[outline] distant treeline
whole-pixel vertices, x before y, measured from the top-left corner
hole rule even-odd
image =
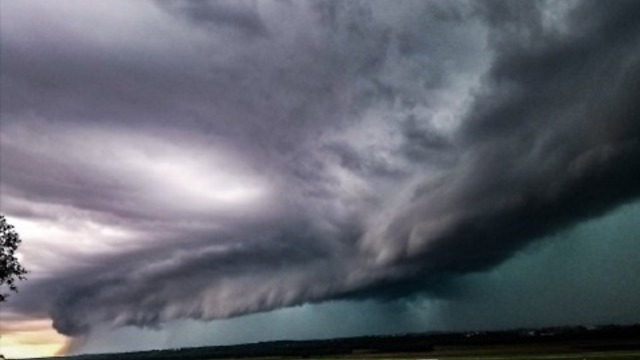
[[[385,336],[374,336],[321,340],[297,341],[277,341],[227,346],[216,346],[122,353],[68,356],[57,358],[64,360],[175,360],[181,359],[194,360],[233,358],[277,357],[293,357],[297,358],[360,354],[409,353],[426,353],[432,351],[437,347],[463,347],[476,346],[568,343],[577,348],[600,350],[640,349],[640,324],[630,326],[576,327],[561,327],[519,330],[453,333],[428,333]]]

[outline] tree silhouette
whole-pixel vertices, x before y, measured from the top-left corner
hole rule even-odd
[[[13,226],[7,223],[5,216],[0,214],[0,302],[5,302],[11,291],[16,292],[17,290],[16,282],[19,280],[25,280],[24,276],[27,272],[22,266],[16,256],[17,249],[21,242],[18,233],[15,231]],[[4,286],[8,287],[9,292],[4,291]]]

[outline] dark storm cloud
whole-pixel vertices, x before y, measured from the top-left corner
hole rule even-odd
[[[203,1],[194,3],[179,1],[157,1],[158,5],[165,8],[179,16],[198,25],[210,26],[214,28],[221,27],[227,27],[235,29],[248,36],[266,36],[268,31],[264,23],[261,21],[260,16],[256,9],[258,2],[221,1],[216,0],[214,1]]]
[[[496,57],[458,134],[460,147],[466,150],[459,164],[443,175],[446,181],[439,180],[417,192],[411,202],[373,239],[387,255],[383,260],[401,266],[416,266],[421,279],[434,272],[457,273],[487,269],[509,257],[533,239],[602,213],[616,205],[640,196],[640,129],[637,124],[640,111],[636,98],[640,77],[638,58],[640,28],[627,13],[639,14],[640,8],[632,2],[618,4],[622,9],[609,10],[581,9],[569,15],[568,24],[575,25],[562,35],[543,29],[541,9],[530,9],[531,3],[499,2],[488,4],[487,17],[493,26],[489,37],[496,39]],[[409,287],[408,291],[420,289],[424,283],[416,279],[415,288]]]
[[[99,265],[77,265],[54,276],[65,279],[63,284],[46,279],[36,280],[20,294],[26,300],[8,305],[12,311],[36,314],[49,313],[54,320],[53,327],[61,333],[74,336],[86,333],[95,323],[112,322],[119,326],[133,325],[151,328],[174,318],[213,319],[300,304],[304,301],[319,301],[340,282],[346,266],[344,257],[350,251],[343,239],[335,238],[333,242],[326,240],[332,235],[317,229],[312,223],[279,225],[277,230],[260,228],[245,229],[244,234],[212,233],[190,234],[191,240],[177,248],[174,243],[148,247],[128,253],[87,259]],[[45,304],[40,298],[55,294],[55,304]],[[102,304],[98,312],[94,306],[98,303]]]
[[[86,332],[95,324],[154,326],[179,318],[213,319],[338,298],[385,299],[425,292],[437,297],[454,296],[458,290],[451,281],[462,274],[491,269],[541,237],[603,213],[640,195],[640,108],[635,99],[640,81],[640,6],[635,2],[580,2],[573,8],[561,2],[320,2],[266,2],[140,3],[144,14],[146,21],[132,21],[120,32],[111,27],[80,33],[60,24],[60,18],[82,27],[58,13],[33,15],[44,21],[26,27],[19,16],[3,19],[2,70],[2,208],[7,214],[35,221],[63,219],[126,229],[136,245],[117,252],[84,255],[80,266],[57,270],[28,284],[11,310],[25,313],[49,312],[58,331],[72,336]],[[25,11],[16,2],[2,7],[16,16]],[[39,295],[56,288],[55,299]]]
[[[426,162],[437,164],[439,160],[447,160],[446,157],[450,153],[450,149],[453,145],[451,140],[434,130],[431,126],[421,127],[420,122],[414,115],[410,115],[402,125],[401,130],[405,141],[401,149],[407,158],[420,162]]]

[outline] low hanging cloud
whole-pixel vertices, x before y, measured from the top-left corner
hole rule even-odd
[[[81,233],[77,244],[54,243],[46,250],[25,243],[25,258],[40,270],[8,307],[18,313],[50,315],[58,332],[73,336],[87,333],[95,325],[155,327],[180,318],[210,320],[335,299],[388,299],[440,291],[449,278],[494,268],[539,238],[602,214],[640,196],[640,106],[636,100],[640,78],[640,5],[634,1],[603,2],[509,1],[458,2],[324,1],[294,2],[112,2],[97,10],[75,1],[59,3],[5,1],[2,25],[2,212],[34,229],[59,227],[58,237]],[[64,259],[68,265],[47,268],[48,251]],[[47,237],[33,231],[34,240]]]

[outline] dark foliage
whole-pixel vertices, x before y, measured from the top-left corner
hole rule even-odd
[[[5,301],[9,295],[11,291],[17,291],[16,281],[21,280],[25,280],[24,276],[27,272],[24,267],[20,264],[16,254],[17,249],[21,242],[18,234],[12,225],[8,224],[4,215],[0,215],[0,290],[0,302]],[[5,292],[4,287],[8,287],[9,292]]]

